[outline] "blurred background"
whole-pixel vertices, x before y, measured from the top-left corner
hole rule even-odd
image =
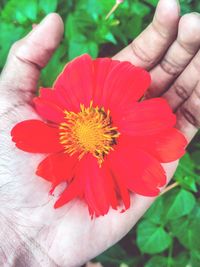
[[[65,25],[65,33],[61,44],[48,65],[42,72],[39,84],[43,86],[51,86],[55,78],[62,69],[66,62],[83,53],[89,53],[92,57],[101,56],[111,56],[125,46],[142,31],[151,20],[158,0],[124,0],[107,20],[106,16],[115,4],[115,0],[0,0],[0,71],[4,65],[10,46],[14,42],[28,33],[31,29],[33,25],[38,23],[47,14],[51,12],[58,12],[63,18]],[[92,261],[101,263],[101,266],[110,267],[200,267],[200,195],[199,191],[200,181],[200,134],[198,134],[188,149],[188,153],[182,158],[177,171],[171,183],[171,189],[157,199],[157,200],[150,209],[129,234],[114,246]],[[182,14],[195,11],[200,13],[200,0],[181,0],[181,10]]]

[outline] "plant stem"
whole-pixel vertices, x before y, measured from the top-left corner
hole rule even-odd
[[[105,20],[106,20],[113,14],[120,4],[120,2],[116,2],[107,15],[106,14]]]
[[[180,184],[178,182],[174,182],[174,183],[166,187],[160,194],[161,195],[165,194],[165,193],[174,188],[178,186]]]

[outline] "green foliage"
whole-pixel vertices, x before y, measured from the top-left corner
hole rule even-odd
[[[171,237],[162,226],[154,223],[149,220],[144,220],[138,225],[137,230],[137,244],[141,252],[151,254],[159,253],[165,251],[170,245],[172,241]]]
[[[39,23],[44,16],[51,12],[57,12],[62,16],[65,26],[65,31],[63,41],[46,68],[42,72],[40,86],[51,86],[55,78],[65,65],[67,61],[83,53],[89,53],[92,57],[101,56],[112,56],[136,37],[151,20],[158,0],[125,0],[108,20],[104,19],[116,0],[27,0],[0,0],[0,69],[4,66],[7,55],[10,47],[14,42],[27,34],[31,29],[33,24]],[[95,260],[101,262],[104,266],[113,267],[120,267],[124,266],[137,267],[184,267],[188,266],[195,267],[200,267],[200,240],[199,236],[200,222],[200,196],[198,192],[200,181],[199,175],[200,167],[200,139],[198,135],[190,147],[189,152],[181,160],[173,181],[177,183],[176,187],[159,197],[138,224],[124,239],[101,255]],[[199,0],[181,0],[181,5],[182,13],[196,11],[200,11],[200,4]]]

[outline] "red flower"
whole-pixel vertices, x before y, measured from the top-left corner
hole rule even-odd
[[[186,141],[182,134],[175,128],[176,118],[166,101],[161,98],[139,101],[146,91],[150,84],[150,76],[144,69],[134,66],[128,62],[122,62],[106,58],[100,58],[93,60],[87,55],[83,55],[70,62],[64,69],[53,86],[53,90],[42,88],[39,96],[34,99],[36,110],[46,121],[34,120],[23,121],[15,126],[12,130],[12,137],[18,148],[25,151],[35,153],[50,153],[39,165],[35,173],[52,183],[51,194],[57,185],[63,182],[67,183],[66,188],[55,203],[55,208],[60,207],[77,197],[87,202],[90,214],[97,216],[106,214],[111,206],[115,210],[123,203],[124,209],[128,209],[130,205],[130,191],[145,196],[155,196],[159,194],[159,188],[166,184],[166,176],[161,163],[174,161],[183,155]]]

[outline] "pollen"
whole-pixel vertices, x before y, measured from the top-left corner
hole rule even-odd
[[[91,100],[90,105],[87,109],[84,105],[80,104],[80,112],[76,113],[74,112],[64,111],[65,117],[65,122],[60,124],[60,143],[64,145],[65,151],[71,155],[78,153],[80,160],[85,154],[90,153],[99,160],[98,161],[100,167],[103,162],[104,158],[113,148],[116,143],[116,139],[118,138],[120,133],[118,132],[117,127],[113,127],[111,118],[109,110],[106,112],[103,107],[93,106],[93,102]]]

